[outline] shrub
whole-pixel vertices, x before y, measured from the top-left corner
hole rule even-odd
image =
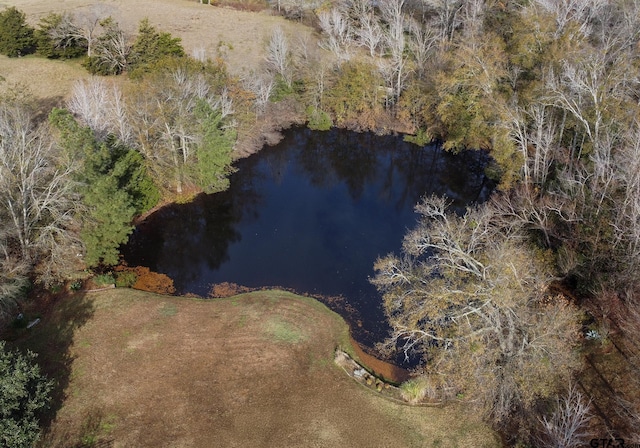
[[[0,341],[0,446],[11,448],[34,446],[40,435],[39,420],[40,414],[48,407],[52,382],[41,373],[39,367],[34,361],[36,355],[29,351],[25,354],[6,350],[4,341]]]
[[[116,273],[116,277],[115,281],[116,287],[131,288],[135,284],[137,280],[137,276],[135,272],[131,271],[121,271]]]
[[[312,130],[316,130],[323,131],[329,130],[333,124],[330,115],[320,109],[310,106],[306,110],[308,122],[308,128]]]
[[[421,128],[417,130],[416,135],[407,135],[404,137],[404,141],[415,144],[419,146],[424,146],[432,142],[434,140],[433,136],[426,130]]]
[[[110,274],[103,274],[97,275],[94,279],[95,283],[99,285],[113,285],[115,281],[113,275],[109,273]]]
[[[424,399],[427,392],[427,388],[425,382],[420,379],[411,379],[401,384],[400,389],[402,397],[406,401],[412,404],[418,403]]]

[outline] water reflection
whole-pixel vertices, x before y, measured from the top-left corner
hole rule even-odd
[[[401,138],[334,130],[327,132],[312,132],[306,129],[294,129],[287,133],[282,142],[238,163],[228,191],[212,195],[202,195],[190,204],[171,205],[155,213],[137,228],[125,252],[125,258],[130,265],[142,265],[171,276],[179,293],[193,293],[206,296],[214,283],[231,282],[251,287],[282,286],[304,293],[343,297],[341,301],[329,303],[351,320],[354,338],[368,347],[383,339],[387,328],[377,292],[368,282],[375,259],[380,255],[399,250],[404,233],[415,224],[414,206],[424,194],[447,195],[453,202],[453,207],[461,211],[468,203],[485,201],[493,187],[482,174],[487,157],[476,151],[453,156],[434,146],[422,148],[403,142]]]

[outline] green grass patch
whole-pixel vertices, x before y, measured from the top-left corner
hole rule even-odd
[[[296,344],[304,341],[307,339],[307,335],[297,328],[292,323],[279,319],[281,318],[272,318],[265,323],[264,332],[272,339],[278,342],[283,342],[292,344]]]
[[[159,311],[162,316],[165,317],[171,317],[177,314],[177,308],[175,304],[167,302],[165,302]]]

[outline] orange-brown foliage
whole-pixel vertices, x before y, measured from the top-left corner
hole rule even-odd
[[[228,297],[242,293],[251,291],[251,288],[236,284],[235,283],[223,282],[224,283],[214,284],[209,293],[209,297],[214,298],[221,298]]]
[[[136,283],[132,287],[136,289],[152,292],[163,294],[171,294],[175,293],[175,288],[173,282],[173,280],[164,274],[157,273],[152,271],[146,267],[139,266],[131,269],[136,273],[137,277]]]

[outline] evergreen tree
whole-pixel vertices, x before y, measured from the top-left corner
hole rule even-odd
[[[35,42],[38,54],[51,59],[70,59],[80,57],[87,53],[87,44],[76,34],[64,30],[72,25],[69,18],[60,14],[52,13],[41,19],[38,29],[34,33]]]
[[[26,24],[25,14],[14,7],[11,7],[0,13],[0,53],[12,57],[18,57],[33,52],[35,45],[34,34],[34,30]]]
[[[84,217],[81,235],[86,247],[86,263],[90,266],[118,264],[119,247],[127,241],[129,235],[133,230],[132,221],[134,216],[152,207],[159,200],[159,192],[148,175],[142,158],[139,153],[118,143],[115,138],[109,137],[103,142],[98,142],[90,128],[80,126],[68,111],[55,108],[50,117],[51,121],[61,134],[61,144],[67,151],[68,157],[82,160],[82,168],[78,177],[83,201],[88,210]]]
[[[164,32],[159,32],[150,24],[148,19],[144,19],[140,23],[137,37],[131,48],[131,52],[129,60],[129,70],[132,76],[139,76],[150,71],[154,63],[166,57],[181,57],[185,55],[180,38],[174,38],[170,33]]]
[[[224,118],[222,112],[218,109],[214,108],[204,100],[200,100],[195,112],[195,117],[200,128],[201,140],[196,150],[197,163],[196,167],[197,173],[196,177],[198,185],[207,193],[217,192],[227,189],[229,185],[228,177],[232,170],[231,165],[232,161],[231,154],[236,135],[235,129],[224,126]]]

